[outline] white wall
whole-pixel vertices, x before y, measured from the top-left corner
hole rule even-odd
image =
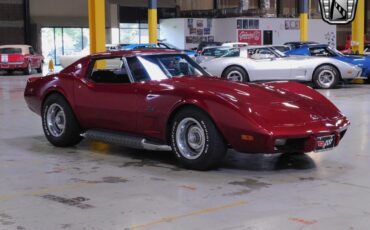
[[[180,48],[185,49],[196,47],[198,45],[186,43],[186,37],[190,36],[189,31],[187,18],[182,18],[180,19],[164,19],[160,21],[161,35],[161,39],[167,39],[167,42],[175,45]],[[253,18],[258,20],[259,20],[259,28],[262,32],[262,37],[264,30],[273,30],[273,45],[279,45],[289,41],[300,41],[300,31],[297,29],[285,29],[285,21],[300,21],[297,19],[287,18]],[[241,18],[225,18],[223,19],[211,19],[212,21],[211,36],[214,36],[214,41],[229,42],[233,42],[237,41],[237,20]],[[336,46],[336,26],[330,25],[319,19],[309,19],[309,40]],[[198,19],[199,20],[203,20],[205,26],[207,22],[207,19],[200,19],[194,18],[194,27]],[[263,42],[263,36],[261,41]],[[246,18],[249,19],[254,19],[252,18]]]
[[[165,19],[160,21],[160,39],[166,39],[166,42],[176,46],[177,47],[181,49],[185,49],[185,19],[181,18],[177,18],[173,19]]]

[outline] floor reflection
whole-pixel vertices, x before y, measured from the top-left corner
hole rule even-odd
[[[230,151],[221,168],[235,169],[257,171],[269,171],[289,169],[304,170],[316,168],[316,165],[313,159],[309,156],[305,154],[247,154]]]

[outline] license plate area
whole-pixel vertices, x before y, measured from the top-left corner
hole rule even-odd
[[[316,140],[316,147],[315,151],[318,152],[330,150],[334,148],[335,142],[335,135],[327,135],[329,136],[325,136],[317,137]]]

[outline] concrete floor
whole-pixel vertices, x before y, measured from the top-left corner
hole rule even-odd
[[[171,154],[131,150],[116,146],[86,141],[74,148],[62,149],[51,146],[44,137],[41,127],[41,119],[26,108],[23,93],[27,76],[0,76],[0,229],[4,230],[97,229],[192,229],[248,230],[257,229],[369,229],[370,221],[370,145],[368,141],[370,126],[370,85],[349,85],[333,90],[323,90],[322,93],[330,98],[351,120],[352,126],[340,146],[333,151],[320,153],[311,153],[306,156],[290,157],[275,155],[249,155],[230,152],[222,167],[216,171],[203,172],[189,171],[178,168]]]

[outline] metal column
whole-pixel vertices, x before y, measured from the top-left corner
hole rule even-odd
[[[157,0],[149,0],[148,13],[148,21],[149,39],[149,43],[157,44],[157,19]]]
[[[300,0],[299,5],[300,23],[300,39],[302,42],[307,41],[308,41],[308,22],[309,4],[309,0]]]
[[[357,6],[357,10],[355,18],[353,22],[352,23],[352,51],[355,53],[363,54],[364,52],[364,47],[365,27],[365,0],[358,0]]]
[[[106,50],[106,46],[105,48],[106,40],[106,33],[105,29],[106,25],[105,20],[105,0],[88,0],[89,19],[90,45],[90,53],[105,52]]]

